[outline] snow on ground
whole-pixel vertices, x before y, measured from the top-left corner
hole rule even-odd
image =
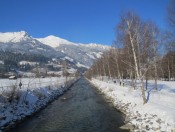
[[[101,58],[103,53],[101,52],[96,52],[98,53],[93,52],[96,56],[97,58]]]
[[[53,77],[51,78],[26,78],[14,80],[2,79],[0,79],[0,85],[1,83],[0,90],[0,131],[5,128],[13,125],[17,122],[28,116],[29,116],[46,106],[49,102],[53,100],[67,90],[67,89],[76,79],[72,77],[73,78],[67,78],[67,82],[65,78],[60,77],[60,78]],[[22,82],[22,86],[20,89],[19,85],[21,81]]]
[[[101,52],[89,52],[91,53],[86,53],[89,57],[93,59],[100,58],[101,58],[101,57],[103,53]]]
[[[113,102],[114,106],[121,110],[122,111],[126,114],[126,122],[130,127],[130,128],[135,130],[133,131],[147,131],[154,132],[152,131],[161,132],[159,131],[166,132],[175,132],[175,82],[172,82],[158,81],[158,90],[157,92],[154,88],[154,81],[149,81],[148,89],[146,92],[146,96],[148,100],[148,103],[144,105],[143,104],[141,93],[141,90],[138,88],[135,90],[127,84],[129,84],[129,81],[125,81],[125,85],[124,87],[119,85],[118,83],[114,83],[114,81],[101,81],[98,79],[92,79],[92,83],[103,93],[104,93],[107,98]]]
[[[2,89],[8,91],[6,90],[11,89],[11,87],[15,85],[19,85],[20,81],[22,84],[21,90],[24,90],[28,88],[28,85],[30,85],[30,89],[32,89],[32,90],[38,87],[45,87],[50,85],[54,85],[58,80],[58,83],[61,83],[65,81],[65,78],[61,77],[62,78],[55,77],[52,77],[48,78],[19,78],[15,80],[4,79],[0,79],[0,89],[1,87],[0,92]]]
[[[78,62],[76,65],[78,67],[85,67],[85,68],[89,69],[89,67],[82,64]]]
[[[18,74],[25,78],[26,77],[35,77],[37,75],[35,73],[29,72],[18,71]],[[0,81],[1,83],[1,79]]]
[[[90,58],[95,59],[95,58],[92,54],[88,53],[86,53]]]
[[[0,64],[4,65],[4,61],[1,61],[0,59]]]
[[[75,61],[71,58],[67,56],[63,57],[71,62]]]
[[[25,61],[21,61],[20,60],[19,65],[24,65],[28,64],[32,66],[39,65],[39,62],[35,62]]]
[[[48,71],[47,74],[50,75],[55,75],[59,76],[63,75],[63,71]]]
[[[69,72],[67,73],[73,74],[77,72],[77,69],[71,68],[67,70]]]

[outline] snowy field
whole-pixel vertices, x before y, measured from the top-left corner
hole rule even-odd
[[[128,86],[130,82],[125,80],[125,85],[124,87],[119,85],[119,83],[115,83],[111,80],[112,81],[101,81],[98,79],[92,79],[92,83],[112,102],[113,102],[114,106],[122,111],[126,114],[126,122],[129,127],[135,131],[166,132],[175,132],[175,82],[162,81],[158,81],[158,90],[157,92],[154,88],[154,81],[149,81],[148,90],[146,91],[146,95],[148,102],[147,104],[143,105],[143,103],[141,95],[141,91],[138,87],[135,91],[132,87]]]
[[[51,78],[26,78],[14,80],[5,79],[1,79],[0,82],[0,131],[14,125],[17,122],[21,120],[27,116],[29,116],[46,106],[48,103],[56,98],[60,95],[64,93],[71,84],[76,81],[76,78],[62,78],[53,77]],[[19,86],[20,81],[22,84],[21,89]]]
[[[59,84],[58,85],[65,81],[65,78],[59,77],[52,77],[48,78],[19,78],[15,80],[4,79],[0,79],[0,91],[12,89],[10,88],[15,85],[19,86],[20,81],[22,83],[21,90],[26,90],[27,88],[31,89],[35,89],[39,87],[44,87],[50,85],[55,85]]]

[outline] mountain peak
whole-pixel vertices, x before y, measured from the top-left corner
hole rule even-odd
[[[11,42],[15,43],[28,40],[29,38],[30,40],[30,37],[28,33],[24,31],[21,31],[17,32],[6,32],[4,33],[0,32],[0,42],[5,43]]]
[[[23,36],[29,36],[29,34],[25,31],[21,31],[19,32],[15,32],[21,34]]]
[[[43,43],[52,47],[55,48],[60,46],[60,44],[64,44],[69,45],[76,44],[74,43],[69,41],[55,36],[54,35],[50,35],[44,38],[35,38],[42,43]]]
[[[59,37],[52,35],[50,35],[46,37],[44,38],[59,38]]]

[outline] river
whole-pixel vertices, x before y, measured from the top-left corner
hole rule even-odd
[[[44,109],[39,112],[32,117],[28,119],[24,120],[24,122],[20,124],[15,128],[9,131],[16,132],[70,132],[123,132],[125,131],[118,128],[123,125],[124,125],[123,120],[124,122],[124,118],[121,112],[117,111],[112,105],[112,104],[106,102],[105,98],[84,78],[82,78],[70,88],[70,90],[53,102]]]

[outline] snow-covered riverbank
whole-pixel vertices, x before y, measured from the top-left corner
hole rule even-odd
[[[101,81],[96,79],[92,79],[91,82],[113,103],[116,108],[122,111],[126,114],[126,123],[135,131],[148,131],[153,132],[151,131],[161,132],[159,131],[166,132],[175,132],[175,82],[169,82],[159,81],[158,84],[159,89],[157,91],[153,89],[153,81],[150,81],[148,89],[146,92],[147,94],[148,103],[144,105],[142,100],[140,88],[135,90],[134,89],[126,85],[124,87],[112,81]]]
[[[39,79],[40,83],[38,83],[37,79],[33,79],[13,80],[12,81],[6,80],[0,80],[1,84],[0,101],[0,130],[5,129],[7,127],[15,125],[18,121],[20,121],[26,117],[31,115],[43,108],[50,102],[57,98],[58,96],[62,94],[68,89],[70,85],[76,81],[76,79],[74,78],[69,78],[66,82],[66,78],[42,78],[44,79]],[[26,84],[21,86],[21,88],[18,86],[19,82],[22,82],[22,84]],[[4,84],[8,85],[11,84],[10,87],[6,87]],[[15,84],[16,84],[18,85],[14,85]]]

